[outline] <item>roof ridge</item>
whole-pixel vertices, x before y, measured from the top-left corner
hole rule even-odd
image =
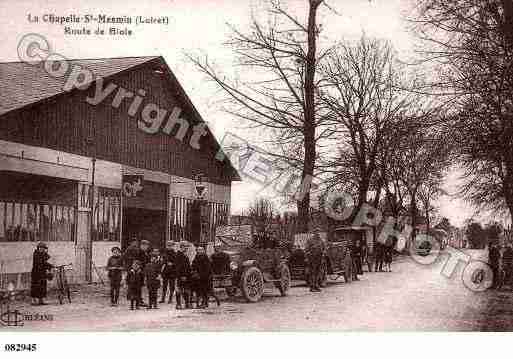
[[[152,59],[162,57],[162,55],[150,55],[146,56],[122,56],[114,57],[92,58],[80,58],[66,59],[66,61],[76,61],[97,60],[105,60],[126,59]],[[11,61],[1,62],[0,60],[0,64],[9,64],[28,63],[25,61]],[[35,62],[39,62],[41,61],[37,61]],[[56,60],[51,60],[54,61]]]

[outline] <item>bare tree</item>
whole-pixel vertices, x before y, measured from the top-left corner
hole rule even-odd
[[[393,49],[389,42],[362,36],[359,42],[355,44],[341,43],[328,57],[321,67],[325,84],[322,88],[322,101],[331,112],[335,127],[333,138],[333,146],[339,150],[336,155],[323,159],[322,166],[323,173],[327,175],[330,185],[346,185],[345,191],[355,190],[356,203],[354,215],[358,212],[361,206],[368,201],[369,190],[374,189],[374,205],[378,205],[386,180],[385,166],[391,161],[392,148],[397,145],[401,129],[399,123],[405,113],[418,106],[419,100],[417,95],[410,91],[405,90],[406,83]]]
[[[453,1],[431,0],[422,0],[417,7],[415,23],[417,33],[425,45],[423,55],[425,63],[432,65],[437,71],[437,76],[431,85],[434,90],[444,95],[451,97],[453,113],[449,122],[460,151],[460,158],[466,170],[467,182],[461,193],[480,207],[498,210],[507,209],[513,217],[513,16],[513,0],[459,0]]]
[[[257,198],[251,205],[248,211],[248,216],[253,225],[257,232],[265,232],[269,231],[274,219],[277,214],[273,204],[269,199],[265,198]]]
[[[315,92],[320,82],[316,79],[317,65],[329,50],[319,51],[317,44],[321,29],[317,22],[317,13],[324,0],[309,0],[306,19],[302,20],[289,11],[276,0],[271,0],[266,25],[260,18],[252,17],[250,30],[245,33],[231,26],[232,36],[227,45],[232,48],[237,57],[236,66],[244,71],[240,78],[230,80],[217,70],[206,57],[189,56],[190,60],[211,80],[221,88],[228,102],[226,111],[235,117],[271,133],[274,145],[269,152],[295,171],[300,171],[302,182],[309,184],[308,179],[314,175],[317,156],[317,143],[329,135],[329,129],[322,129],[326,119],[319,115],[319,107]],[[308,228],[308,215],[310,207],[310,192],[306,190],[303,197],[296,200],[301,225],[300,232],[306,232]]]
[[[428,234],[432,226],[432,219],[437,212],[437,207],[434,206],[434,202],[440,197],[448,194],[442,187],[442,176],[435,176],[421,184],[418,194],[419,202],[422,208],[424,214],[426,218],[427,232]]]
[[[444,177],[445,172],[451,163],[452,145],[448,138],[436,128],[427,129],[421,126],[411,126],[408,135],[402,139],[403,144],[394,156],[395,163],[402,169],[399,180],[406,191],[409,201],[409,215],[411,219],[412,233],[412,238],[415,238],[416,232],[417,219],[419,216],[419,202],[425,190],[431,188],[431,190],[437,190]],[[411,122],[416,123],[419,119],[411,118]],[[425,116],[421,116],[422,121]],[[428,196],[427,192],[423,195]]]

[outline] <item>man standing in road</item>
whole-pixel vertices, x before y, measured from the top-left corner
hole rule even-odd
[[[493,276],[492,289],[495,289],[497,285],[498,281],[497,281],[499,273],[500,251],[498,247],[493,243],[492,242],[489,246],[489,264],[492,270]]]
[[[502,266],[505,273],[505,281],[504,279],[505,284],[511,284],[513,271],[513,250],[512,245],[508,243],[504,252],[502,256]]]
[[[309,237],[306,243],[305,252],[305,257],[308,270],[309,274],[308,279],[309,277],[310,292],[321,292],[320,285],[321,279],[322,260],[325,249],[324,243],[320,237],[318,231],[315,231],[314,235]]]
[[[351,247],[351,254],[353,266],[353,280],[359,280],[357,276],[363,274],[362,265],[362,249],[360,240],[357,239]]]

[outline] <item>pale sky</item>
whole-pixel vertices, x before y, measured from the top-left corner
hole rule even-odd
[[[0,45],[0,61],[17,61],[16,49],[19,39],[27,33],[39,33],[47,38],[53,50],[67,58],[91,58],[162,55],[180,81],[194,104],[220,140],[227,129],[234,131],[232,119],[220,111],[212,102],[215,90],[192,65],[185,61],[183,52],[205,51],[211,59],[229,72],[233,59],[230,51],[222,46],[228,32],[226,22],[231,23],[243,29],[249,21],[252,5],[256,12],[262,4],[257,1],[215,0],[169,0],[153,1],[115,0],[61,1],[57,0],[39,1],[18,0],[10,2],[2,0],[0,4],[0,28],[3,36]],[[323,39],[344,40],[359,38],[364,31],[366,35],[390,39],[400,54],[406,54],[412,47],[411,39],[405,30],[400,14],[408,4],[408,0],[332,0],[328,2],[339,14],[335,14],[323,9],[320,14],[320,19],[323,24]],[[149,24],[143,26],[127,25],[135,34],[126,37],[65,35],[62,25],[43,23],[30,23],[27,19],[29,14],[41,17],[45,14],[64,16],[75,14],[79,16],[102,14],[109,16],[168,16],[171,20],[168,26]],[[440,201],[440,214],[449,218],[454,225],[461,225],[471,214],[471,208],[462,201],[454,198],[445,198]],[[259,190],[259,185],[244,182],[234,183],[232,191],[232,212],[236,213],[245,208]],[[298,14],[304,14],[303,8],[306,0],[283,1],[291,8],[298,9]],[[454,194],[458,173],[452,172],[448,179],[447,188]],[[81,28],[83,24],[71,25],[75,28]],[[89,25],[93,30],[97,25]],[[126,25],[116,25],[122,29]]]

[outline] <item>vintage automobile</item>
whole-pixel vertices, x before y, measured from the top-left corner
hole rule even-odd
[[[238,242],[236,238],[218,237],[215,244],[217,253],[212,256],[214,277],[213,275],[213,284],[214,288],[224,288],[229,296],[234,296],[240,291],[245,299],[249,302],[256,302],[260,300],[263,294],[265,283],[273,284],[279,291],[282,296],[286,295],[290,287],[291,280],[291,276],[286,257],[286,252],[277,247],[276,243],[267,242],[258,240],[250,240],[251,243],[243,242]],[[222,252],[225,255],[218,255]]]
[[[342,276],[346,282],[352,282],[352,261],[350,251],[351,246],[358,238],[369,245],[371,242],[370,229],[366,227],[346,226],[344,227],[338,227],[328,232],[319,232],[321,239],[325,242],[326,248],[323,260],[322,275],[322,281],[321,286],[325,286],[329,277],[335,280]],[[304,280],[308,282],[308,272],[305,259],[305,248],[307,239],[314,233],[301,234],[296,235],[294,243],[295,248],[290,255],[288,262],[291,273],[292,280]]]
[[[428,241],[415,240],[413,243],[416,254],[422,256],[427,256],[431,253],[432,249],[432,244]]]

